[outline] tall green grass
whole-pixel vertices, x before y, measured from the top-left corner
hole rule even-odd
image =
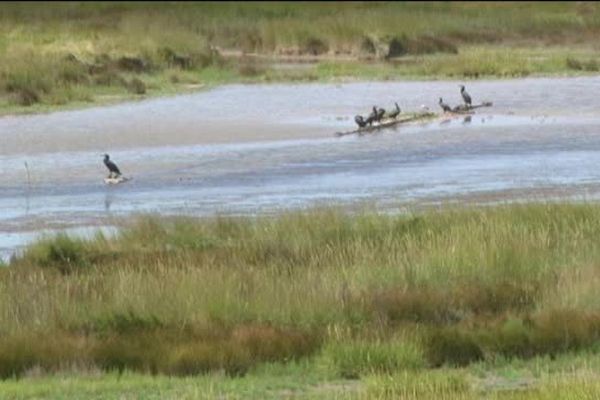
[[[36,32],[62,34],[71,31],[82,31],[91,36],[96,32],[112,33],[111,37],[120,36],[123,43],[137,47],[134,40],[146,35],[142,44],[150,44],[164,35],[179,51],[183,51],[197,37],[206,38],[215,45],[252,50],[270,50],[302,45],[317,40],[324,41],[330,48],[342,50],[346,47],[359,46],[363,38],[370,36],[401,36],[416,37],[430,35],[471,43],[523,38],[574,39],[576,35],[595,33],[600,26],[599,9],[593,2],[547,2],[505,3],[483,2],[476,3],[456,2],[356,2],[346,3],[280,2],[226,3],[210,2],[199,4],[170,3],[104,4],[71,2],[51,6],[40,4],[36,7],[16,3],[4,5],[0,13],[0,20],[6,26],[29,24],[36,27]]]
[[[600,207],[593,205],[568,205],[534,204],[463,210],[430,211],[407,216],[380,215],[366,211],[352,216],[334,208],[284,214],[276,217],[195,219],[142,217],[115,238],[76,239],[61,235],[34,244],[0,273],[0,346],[7,349],[0,358],[4,376],[19,374],[38,364],[51,370],[70,363],[162,373],[182,374],[223,369],[232,373],[242,373],[265,361],[283,361],[321,354],[338,376],[362,376],[377,370],[386,372],[442,366],[458,366],[504,358],[520,359],[578,351],[596,351],[600,342],[600,304],[596,292],[599,259]],[[50,341],[38,338],[53,337],[66,349],[63,360]],[[32,340],[43,346],[37,352]]]

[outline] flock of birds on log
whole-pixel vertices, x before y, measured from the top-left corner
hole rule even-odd
[[[386,115],[386,111],[382,108],[378,108],[374,105],[372,111],[366,119],[360,115],[355,115],[355,121],[360,128],[366,127],[367,125],[370,126],[375,122],[380,122]],[[396,118],[400,114],[401,110],[397,103],[395,103],[395,109],[387,114],[387,118]]]
[[[359,128],[364,128],[371,125],[375,122],[380,123],[384,117],[391,119],[395,119],[401,114],[401,110],[397,103],[395,103],[395,109],[392,111],[387,113],[383,108],[378,108],[377,106],[373,106],[372,111],[366,118],[360,115],[355,115],[355,121]],[[472,101],[471,97],[466,90],[464,85],[460,85],[460,92],[468,111],[472,106]],[[440,98],[438,103],[444,112],[455,112],[460,111],[460,106],[453,109]]]

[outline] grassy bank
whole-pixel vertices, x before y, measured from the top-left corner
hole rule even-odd
[[[600,207],[593,205],[519,205],[480,209],[432,211],[410,216],[385,216],[366,212],[352,216],[336,210],[316,210],[267,218],[216,218],[211,220],[142,218],[115,238],[99,236],[87,241],[61,236],[36,243],[0,273],[0,375],[6,378],[72,371],[127,371],[164,376],[155,384],[176,385],[186,381],[168,377],[203,375],[197,390],[249,390],[254,384],[265,389],[279,372],[286,391],[308,370],[307,381],[297,385],[318,388],[350,385],[348,396],[371,395],[376,398],[410,398],[410,390],[435,398],[477,398],[483,394],[496,398],[550,398],[555,391],[596,393],[599,389],[589,377],[597,375],[600,338],[600,309],[597,294],[599,256]],[[494,379],[506,369],[518,371],[516,382],[508,383],[509,390],[524,379],[524,397],[494,386]],[[0,386],[17,394],[22,380]],[[72,384],[94,386],[84,377]],[[131,384],[144,379],[143,375],[131,375]]]
[[[538,75],[597,73],[600,68],[596,38],[600,30],[600,7],[595,3],[356,3],[191,3],[173,4],[137,3],[74,3],[4,3],[0,9],[0,114],[32,112],[175,93],[228,82],[323,81],[346,79],[383,79],[516,77]],[[292,60],[313,61],[308,67],[279,68],[279,63]]]
[[[266,365],[242,377],[228,377],[217,374],[189,377],[149,376],[126,372],[122,374],[114,373],[100,374],[96,371],[48,377],[33,374],[20,380],[5,380],[0,383],[0,393],[6,399],[30,399],[34,398],[57,399],[76,397],[80,399],[212,399],[220,398],[235,399],[273,399],[290,398],[313,399],[458,399],[473,400],[477,399],[532,400],[596,399],[600,389],[597,380],[599,363],[590,356],[585,357],[568,355],[553,359],[543,358],[520,362],[489,364],[480,363],[471,367],[450,369],[401,371],[390,375],[373,373],[366,374],[361,380],[348,380],[335,377],[315,363],[277,364]]]

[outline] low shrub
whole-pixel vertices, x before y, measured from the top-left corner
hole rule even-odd
[[[567,68],[574,70],[580,71],[584,71],[595,72],[600,70],[600,66],[597,60],[593,59],[587,61],[583,61],[570,57],[566,57],[566,64]]]
[[[429,364],[435,367],[439,367],[443,365],[458,366],[465,366],[473,362],[479,361],[484,358],[484,353],[478,342],[477,337],[473,332],[469,332],[459,328],[453,327],[435,329],[429,335],[426,340],[426,356]]]
[[[29,88],[22,88],[13,92],[13,94],[8,98],[11,103],[23,106],[30,106],[40,102],[41,98],[38,92],[33,89]]]
[[[559,309],[527,314],[520,317],[509,316],[493,323],[485,323],[478,327],[477,321],[469,325],[449,327],[434,327],[429,335],[426,344],[428,361],[434,366],[440,366],[444,364],[462,366],[482,359],[486,356],[492,357],[499,355],[509,358],[529,358],[542,355],[556,356],[561,353],[591,348],[600,343],[600,315],[596,313]]]
[[[266,68],[263,66],[253,62],[241,62],[238,67],[238,72],[241,76],[246,77],[254,77],[262,75],[266,72]]]
[[[96,253],[88,246],[86,241],[81,239],[75,239],[65,234],[58,234],[55,237],[43,240],[27,248],[21,259],[26,260],[30,263],[45,268],[52,268],[57,270],[63,274],[68,274],[91,266]]]
[[[127,87],[128,82],[125,78],[116,71],[111,69],[106,70],[101,72],[94,76],[93,81],[96,85],[107,86],[118,86]]]
[[[152,70],[152,66],[150,62],[140,57],[135,57],[123,56],[117,59],[116,64],[118,67],[120,69],[127,72],[132,72],[136,73],[149,72]]]
[[[457,54],[458,50],[456,46],[447,39],[430,36],[421,36],[414,38],[409,38],[405,35],[400,37],[392,37],[383,40],[387,43],[387,53],[385,54],[385,58],[389,58],[398,57],[406,55],[417,55],[439,53],[444,53]]]
[[[507,311],[523,311],[532,309],[539,294],[539,284],[520,281],[499,280],[491,282],[479,282],[475,281],[464,284],[456,288],[453,295],[453,302],[462,309],[478,315],[486,314],[495,315],[503,313]]]
[[[128,82],[127,86],[127,90],[132,93],[139,95],[142,95],[146,93],[146,85],[141,79],[137,78],[133,78]]]
[[[455,315],[450,300],[450,296],[441,290],[426,288],[417,288],[412,290],[400,289],[389,289],[373,294],[372,306],[376,312],[382,315],[388,320],[393,322],[408,321],[419,323],[427,323],[444,324],[455,320]]]
[[[267,361],[287,361],[294,360],[313,353],[320,345],[320,335],[313,333],[312,334],[292,329],[277,328],[266,325],[244,325],[235,328],[232,332],[231,340],[238,346],[248,351],[253,358],[262,362]]]
[[[328,44],[323,40],[318,38],[313,37],[309,37],[302,43],[300,49],[301,53],[305,54],[316,55],[320,55],[327,52],[329,48]]]
[[[83,364],[109,371],[114,370],[120,372],[127,370],[155,374],[189,375],[217,371],[223,371],[230,375],[243,375],[251,368],[263,362],[287,362],[311,355],[319,348],[321,341],[319,334],[255,324],[232,327],[217,326],[180,328],[163,324],[154,317],[142,318],[131,313],[118,314],[95,324],[95,330],[74,329],[70,331],[56,330],[37,334],[0,337],[0,378],[19,377],[29,369],[37,367],[45,371],[55,371],[73,364]]]
[[[114,335],[97,341],[91,346],[90,353],[90,361],[95,365],[102,369],[110,371],[115,370],[122,373],[125,369],[136,371],[155,374],[166,370],[166,361],[170,350],[169,345],[164,339],[163,335],[159,332],[147,333],[138,332],[134,334],[126,334]]]
[[[4,379],[21,376],[30,369],[38,367],[46,371],[57,371],[70,365],[83,362],[86,358],[87,354],[84,347],[80,343],[75,337],[58,332],[52,335],[30,334],[0,337],[0,378]]]

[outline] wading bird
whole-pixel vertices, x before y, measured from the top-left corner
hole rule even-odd
[[[108,168],[109,172],[108,178],[117,178],[122,175],[119,169],[116,164],[112,161],[111,161],[109,156],[108,154],[104,154],[104,161],[103,161],[106,167]]]
[[[442,98],[440,96],[439,100],[439,104],[441,108],[442,108],[444,112],[451,112],[451,108],[447,104],[443,102]]]
[[[472,101],[470,95],[466,92],[465,87],[464,85],[460,85],[461,90],[461,94],[464,101],[466,105],[471,106]]]

